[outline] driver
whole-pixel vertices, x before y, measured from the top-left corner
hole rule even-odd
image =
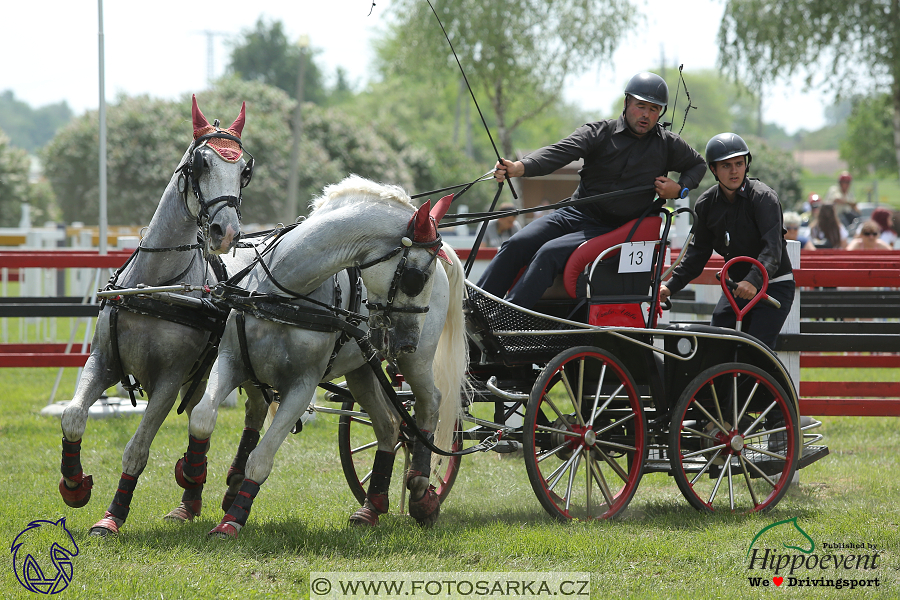
[[[744,318],[742,329],[772,349],[794,299],[795,284],[785,241],[781,206],[776,193],[761,181],[747,177],[752,158],[749,148],[741,137],[733,133],[722,133],[711,138],[706,147],[706,161],[718,183],[704,192],[695,204],[696,220],[693,227],[694,236],[683,261],[675,269],[669,283],[660,286],[659,299],[663,302],[701,274],[714,249],[728,261],[737,256],[755,257],[766,269],[769,276],[768,295],[782,303],[780,310],[760,301]],[[734,293],[739,307],[743,308],[757,293],[762,284],[762,275],[758,268],[747,263],[738,263],[729,269],[728,276],[738,284]],[[736,316],[723,294],[713,311],[711,326],[735,328]]]
[[[529,154],[520,161],[501,160],[495,167],[495,178],[500,182],[513,177],[547,175],[576,160],[583,159],[579,185],[571,199],[584,198],[603,193],[643,186],[653,189],[600,203],[592,203],[561,208],[533,221],[505,242],[478,282],[478,286],[490,293],[502,298],[509,289],[507,300],[526,308],[532,308],[563,268],[572,252],[583,242],[608,232],[641,215],[653,202],[654,194],[663,199],[685,197],[689,190],[697,187],[705,172],[703,158],[681,138],[657,123],[667,107],[668,89],[664,80],[656,74],[644,72],[633,76],[626,87],[623,113],[617,118],[585,124],[565,139]],[[671,179],[666,174],[672,171],[682,174],[677,182]],[[526,271],[510,290],[518,272],[526,266]]]

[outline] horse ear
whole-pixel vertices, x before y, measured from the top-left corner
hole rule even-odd
[[[414,221],[414,233],[413,237],[415,241],[422,242],[427,242],[436,239],[436,229],[429,213],[431,206],[430,199],[416,211],[412,218]]]
[[[195,139],[203,134],[199,132],[207,127],[210,127],[210,124],[199,108],[195,95],[192,95],[192,116],[194,132],[194,137]]]
[[[451,194],[442,198],[436,203],[430,212],[431,217],[434,218],[435,223],[439,223],[443,217],[447,212],[455,195]]]
[[[237,134],[237,138],[241,136],[242,130],[245,123],[245,101],[242,105],[240,112],[238,116],[234,122],[228,129],[233,131]]]

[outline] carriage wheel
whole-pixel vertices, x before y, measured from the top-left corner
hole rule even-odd
[[[342,415],[339,420],[338,434],[339,454],[344,475],[353,494],[361,505],[364,501],[377,447],[376,439],[370,420],[364,417]],[[394,448],[397,455],[391,480],[391,487],[399,492],[400,500],[399,508],[401,513],[406,513],[405,472],[410,462],[410,450],[414,436],[406,429],[405,425],[401,425],[400,436]],[[442,504],[449,494],[457,475],[461,456],[442,457],[439,469],[432,469],[430,480]],[[354,401],[344,401],[341,409],[347,411],[364,412]],[[461,447],[458,439],[454,439],[452,450],[457,452]]]
[[[632,498],[640,481],[647,452],[647,429],[644,412],[634,381],[620,361],[606,351],[592,347],[576,347],[561,353],[546,366],[534,385],[526,410],[524,428],[524,449],[526,468],[532,487],[545,510],[559,520],[579,519],[583,520],[612,518],[624,510]]]
[[[692,506],[702,511],[729,510],[739,512],[763,511],[774,507],[786,492],[797,466],[799,444],[796,428],[796,412],[793,402],[773,378],[756,367],[741,363],[728,363],[709,368],[698,375],[683,392],[675,408],[669,433],[669,450],[672,473],[680,490]]]

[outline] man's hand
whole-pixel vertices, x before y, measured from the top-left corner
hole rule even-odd
[[[747,281],[742,281],[737,284],[737,287],[734,291],[734,295],[739,298],[749,300],[753,298],[757,293],[758,289]]]
[[[659,299],[660,305],[664,303],[671,297],[671,292],[667,286],[661,284],[659,291]]]
[[[654,185],[657,196],[663,199],[671,199],[679,197],[682,189],[679,183],[665,176],[661,176],[656,178]]]
[[[513,162],[505,159],[501,159],[502,162],[498,162],[495,166],[494,177],[498,183],[503,183],[508,175],[509,178],[516,177],[520,177],[524,175],[524,164],[520,161]]]

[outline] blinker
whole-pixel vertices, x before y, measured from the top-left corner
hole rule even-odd
[[[406,295],[410,297],[414,297],[420,294],[423,290],[428,279],[426,273],[418,269],[412,268],[407,268],[400,277],[399,286],[400,290]]]

